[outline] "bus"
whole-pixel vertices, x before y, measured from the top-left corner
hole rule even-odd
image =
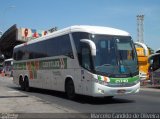
[[[13,58],[8,59],[4,60],[3,67],[3,69],[5,76],[12,76],[13,74]]]
[[[156,53],[149,56],[150,67],[149,68],[150,75],[150,79],[153,85],[160,84],[160,53]]]
[[[33,87],[47,89],[65,92],[69,99],[73,99],[76,94],[86,95],[94,97],[112,97],[117,95],[138,93],[140,88],[139,72],[138,67],[137,55],[135,47],[131,37],[128,32],[113,28],[108,27],[94,26],[80,25],[76,25],[60,30],[59,30],[47,35],[14,47],[14,51],[13,54],[14,62],[13,81],[17,84],[24,90],[28,91],[30,87]]]
[[[139,74],[141,81],[149,80],[149,75],[148,71],[149,65],[148,58],[151,53],[147,46],[143,43],[137,42],[133,43],[135,44],[138,58],[139,68]]]

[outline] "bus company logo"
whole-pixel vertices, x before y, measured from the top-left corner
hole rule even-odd
[[[129,82],[128,79],[117,79],[116,78],[115,83],[128,83]]]
[[[63,58],[60,58],[60,68],[63,69],[65,68],[65,63]]]
[[[59,58],[61,59],[57,59],[44,61],[41,62],[41,69],[66,69],[67,67],[67,59],[65,58]]]

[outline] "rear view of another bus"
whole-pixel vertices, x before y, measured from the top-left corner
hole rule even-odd
[[[13,74],[13,59],[12,58],[10,59],[6,59],[4,62],[3,67],[5,75],[6,76],[12,76]]]
[[[159,85],[160,83],[160,53],[156,52],[155,54],[150,55],[148,61],[149,59],[150,64],[149,68],[150,76],[149,77],[153,85]]]
[[[139,69],[139,74],[141,81],[148,80],[149,79],[149,75],[148,71],[149,65],[148,58],[150,54],[148,47],[143,43],[137,42],[133,43],[135,44],[138,57]]]

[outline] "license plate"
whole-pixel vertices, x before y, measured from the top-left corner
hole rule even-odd
[[[127,91],[123,89],[121,89],[116,91],[118,92],[116,93],[121,94],[123,94]]]

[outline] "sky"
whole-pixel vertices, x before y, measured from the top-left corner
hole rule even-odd
[[[18,27],[31,28],[40,30],[44,30],[52,28],[56,26],[60,29],[74,25],[90,25],[110,27],[121,29],[129,32],[131,35],[134,41],[137,41],[137,20],[136,16],[144,14],[144,42],[150,47],[154,50],[160,49],[160,0],[0,0],[0,31],[4,32],[10,27],[14,24],[18,24]]]

